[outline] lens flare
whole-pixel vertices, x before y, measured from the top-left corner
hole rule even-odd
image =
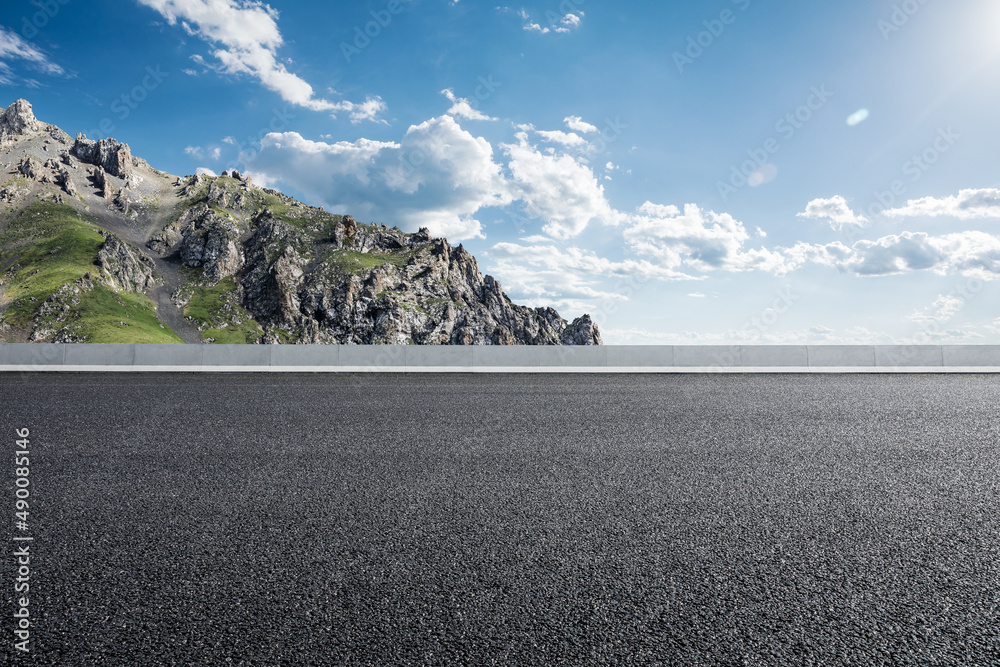
[[[869,117],[870,113],[867,108],[862,108],[850,115],[847,119],[847,124],[853,127],[865,121]]]

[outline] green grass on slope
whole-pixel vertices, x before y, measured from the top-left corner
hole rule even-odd
[[[0,251],[4,268],[13,263],[21,266],[11,278],[5,278],[6,288],[3,301],[8,305],[6,312],[6,321],[18,325],[28,324],[39,305],[53,292],[89,272],[97,273],[96,258],[104,240],[95,227],[83,221],[70,206],[43,203],[35,203],[28,206],[0,235]]]
[[[229,277],[214,286],[195,286],[192,297],[183,314],[195,320],[203,326],[201,333],[203,339],[213,338],[217,344],[244,344],[256,342],[264,333],[262,328],[239,304],[235,281],[233,277]]]
[[[74,306],[64,325],[89,343],[108,344],[118,343],[141,344],[165,343],[172,344],[181,344],[184,340],[158,320],[152,303],[146,296],[130,293],[117,293],[101,284],[95,284],[93,290],[82,295],[78,306]]]
[[[363,253],[351,250],[339,249],[328,253],[324,261],[341,272],[357,275],[387,264],[392,264],[398,267],[404,267],[413,255],[414,251],[406,249],[390,253]]]
[[[266,192],[263,196],[262,206],[267,206],[278,220],[309,233],[322,236],[332,234],[335,227],[343,217],[316,209],[295,207],[282,201],[277,197]]]
[[[29,324],[37,309],[53,292],[89,273],[96,277],[100,273],[95,260],[104,240],[97,227],[84,221],[75,210],[66,205],[36,202],[25,208],[0,234],[0,261],[3,267],[19,267],[5,274],[2,300],[0,304],[7,322],[17,326]],[[64,321],[92,343],[178,343],[183,342],[173,331],[161,325],[156,317],[153,305],[146,297],[134,294],[119,294],[96,284],[94,290],[82,296],[80,305],[73,307]]]

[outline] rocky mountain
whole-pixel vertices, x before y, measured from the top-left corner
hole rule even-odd
[[[0,113],[0,338],[12,342],[121,342],[526,345],[601,345],[600,331],[587,315],[568,323],[552,308],[529,308],[512,303],[494,277],[481,275],[475,257],[422,229],[415,233],[358,221],[303,204],[277,191],[259,187],[238,172],[179,178],[156,170],[115,139],[89,140],[36,120],[29,103],[20,99]]]

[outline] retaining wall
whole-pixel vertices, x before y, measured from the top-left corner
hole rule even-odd
[[[1000,346],[612,346],[590,347],[534,346],[405,346],[171,345],[28,344],[0,344],[0,371],[338,372],[801,372],[1000,372]]]

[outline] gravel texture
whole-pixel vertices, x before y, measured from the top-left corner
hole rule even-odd
[[[31,428],[32,655],[18,665],[367,664],[1000,665],[1000,378],[993,376],[806,376],[126,375],[0,375],[0,413],[11,452],[16,428]],[[5,504],[13,515],[13,456],[4,456],[2,469]],[[12,664],[12,619],[5,613],[1,662]],[[7,555],[0,570],[13,581],[15,559]]]

